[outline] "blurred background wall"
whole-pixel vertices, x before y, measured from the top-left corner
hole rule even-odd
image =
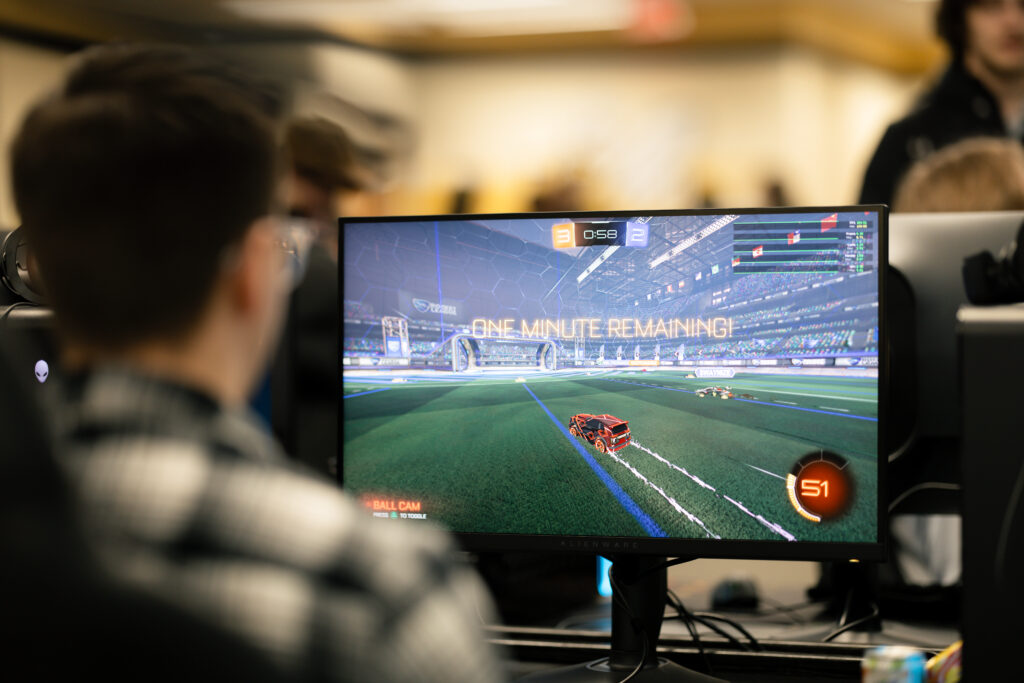
[[[866,163],[886,124],[905,111],[945,62],[931,27],[935,3],[903,0],[372,0],[8,0],[0,6],[0,144],[5,151],[28,103],[53,86],[71,53],[91,43],[113,40],[159,40],[190,43],[225,52],[283,83],[297,113],[326,117],[344,126],[357,145],[367,188],[338,209],[346,213],[427,213],[452,211],[517,211],[538,208],[628,209],[847,203],[855,200]],[[0,172],[0,224],[16,225],[5,156]]]
[[[0,166],[0,228],[17,226],[17,216],[11,198],[7,150],[21,120],[30,105],[54,86],[63,70],[64,56],[62,51],[38,46],[28,42],[6,38],[0,35],[0,149],[3,155],[3,162]]]
[[[416,124],[419,139],[403,191],[396,193],[396,204],[404,211],[446,211],[445,198],[452,187],[476,187],[479,195],[471,209],[489,211],[525,209],[534,193],[560,183],[578,182],[584,207],[624,209],[689,207],[709,201],[719,205],[748,206],[766,203],[766,185],[778,180],[793,204],[849,203],[856,198],[863,169],[885,123],[910,104],[918,80],[800,46],[770,45],[707,48],[682,54],[596,52],[562,55],[523,55],[441,59],[411,66],[417,101]]]

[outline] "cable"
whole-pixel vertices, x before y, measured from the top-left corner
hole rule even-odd
[[[896,449],[888,455],[888,462],[891,464],[904,455],[918,442],[918,427],[915,419],[915,423],[910,434],[908,436],[906,440]]]
[[[717,625],[711,620],[699,616],[695,613],[690,613],[694,621],[708,628],[729,641],[738,648],[747,651],[752,651],[748,645]]]
[[[843,610],[837,620],[836,624],[837,628],[842,627],[846,625],[850,607],[851,607],[854,590],[852,587],[848,589],[844,604]]]
[[[806,618],[793,615],[801,609],[826,602],[826,600],[820,599],[806,601],[790,605],[786,605],[762,596],[762,601],[769,603],[771,608],[767,610],[760,610],[751,615],[752,618],[757,618],[772,617],[778,614],[782,614],[791,622],[797,625],[806,625],[810,620]]]
[[[943,482],[924,482],[914,486],[900,494],[888,507],[888,512],[891,513],[903,500],[919,491],[932,489],[939,490],[961,490],[961,485]]]
[[[733,620],[713,613],[703,612],[694,612],[693,616],[698,619],[705,620],[713,620],[725,623],[733,627],[746,637],[750,642],[754,650],[758,651],[762,650],[759,641],[740,624]],[[741,646],[747,649],[746,646],[741,643]],[[706,624],[710,627],[712,625]]]
[[[646,631],[642,630],[641,631],[643,637],[644,653],[641,658],[640,662],[637,666],[626,678],[622,679],[619,683],[627,683],[640,674],[647,662],[647,654],[649,647],[649,640]]]
[[[860,625],[878,617],[880,613],[879,607],[876,603],[872,603],[872,613],[864,617],[857,619],[834,630],[823,638],[821,642],[829,642],[839,635]],[[845,617],[845,609],[844,614]]]
[[[679,617],[685,624],[704,662],[707,671],[709,675],[713,676],[713,670],[708,657],[700,640],[699,635],[693,621],[693,617],[676,594],[672,590],[667,590],[668,603],[677,610]]]

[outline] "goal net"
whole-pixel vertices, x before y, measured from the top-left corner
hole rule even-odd
[[[458,335],[452,339],[452,369],[457,372],[493,371],[522,369],[527,370],[555,370],[557,366],[556,347],[553,341],[545,339],[515,339],[469,335]]]

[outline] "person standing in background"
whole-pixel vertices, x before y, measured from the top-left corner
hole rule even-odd
[[[889,126],[868,165],[859,199],[861,203],[891,203],[900,180],[911,165],[939,149],[967,137],[986,136],[1010,137],[1020,141],[1024,135],[1024,0],[941,0],[936,19],[938,33],[948,45],[952,54],[951,63],[939,81],[921,100],[909,115]]]

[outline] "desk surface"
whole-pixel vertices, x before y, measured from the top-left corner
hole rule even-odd
[[[835,617],[824,617],[822,603],[808,603],[806,589],[817,581],[819,569],[816,563],[782,562],[750,562],[703,560],[669,569],[669,588],[676,592],[691,611],[709,610],[711,588],[722,578],[737,576],[752,578],[758,585],[763,607],[756,613],[721,613],[739,622],[760,644],[763,650],[751,653],[704,627],[697,629],[716,676],[732,681],[861,680],[860,665],[865,651],[880,645],[909,645],[921,648],[929,656],[961,638],[956,626],[948,623],[894,621],[883,616],[880,632],[849,631],[841,634],[831,643],[820,642],[836,627]],[[609,646],[611,601],[599,600],[550,624],[495,627],[490,630],[490,640],[506,648],[508,670],[511,678],[604,657]],[[678,619],[665,618],[658,653],[696,671],[708,671],[685,626]]]
[[[671,633],[663,635],[659,644],[659,655],[702,673],[709,672],[705,660],[712,668],[713,675],[732,681],[773,681],[830,680],[861,681],[861,662],[866,652],[880,644],[909,644],[883,632],[879,634],[853,633],[849,642],[827,643],[808,641],[759,639],[761,650],[747,651],[715,634],[700,634],[707,661],[700,653],[690,637]],[[578,629],[561,629],[526,627],[494,627],[489,630],[489,640],[505,650],[507,671],[513,679],[532,673],[550,670],[605,657],[609,647],[609,632]],[[922,647],[925,656],[929,657],[939,651],[937,647]]]

